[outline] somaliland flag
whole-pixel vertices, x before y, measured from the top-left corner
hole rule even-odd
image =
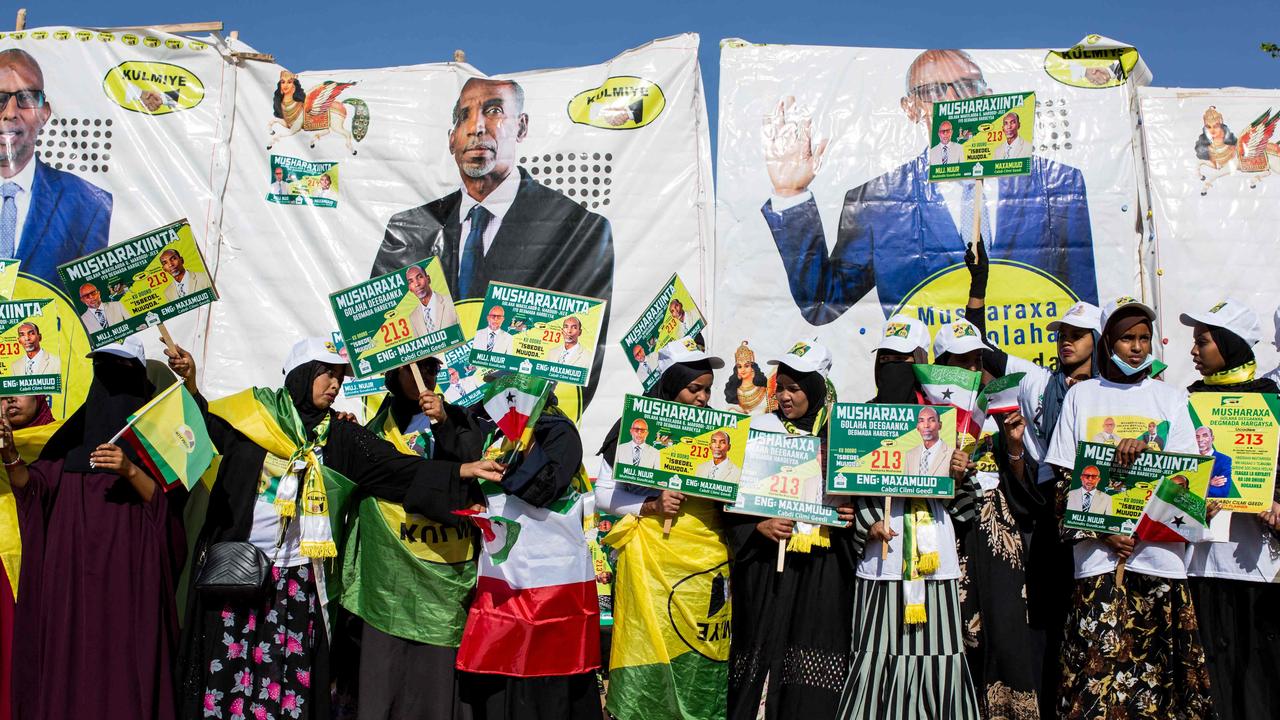
[[[1186,476],[1171,476],[1162,479],[1146,505],[1134,533],[1135,537],[1142,540],[1158,542],[1197,542],[1207,537],[1207,525],[1206,500],[1189,488],[1175,481],[1173,477],[1182,477],[1186,483]]]
[[[1015,372],[993,380],[986,385],[979,394],[977,401],[977,409],[988,415],[994,415],[1011,412],[1018,409],[1018,394],[1019,384],[1026,372]]]
[[[162,480],[166,491],[180,481],[187,490],[191,489],[210,465],[216,453],[199,406],[181,383],[175,383],[129,417],[128,423],[118,436],[130,443],[153,478]]]
[[[926,364],[917,364],[913,366],[916,377],[922,387],[927,403],[931,405],[949,405],[957,408],[957,432],[961,435],[969,435],[967,443],[957,440],[958,446],[963,447],[974,441],[980,436],[981,428],[980,420],[974,416],[978,390],[981,384],[981,373],[951,366]]]
[[[500,377],[484,386],[483,406],[505,437],[513,441],[521,441],[527,427],[536,422],[545,404],[550,383],[546,380],[522,374],[508,374]]]

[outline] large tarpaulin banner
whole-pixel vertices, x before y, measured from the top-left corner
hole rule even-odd
[[[118,321],[119,294],[104,296],[90,285],[74,299],[65,294],[56,270],[59,265],[187,217],[195,244],[206,252],[218,238],[227,168],[235,68],[212,43],[150,30],[93,30],[60,26],[0,34],[0,57],[21,74],[22,86],[10,106],[0,150],[13,191],[14,224],[9,226],[0,208],[0,256],[17,258],[19,271],[11,300],[53,300],[27,321],[17,357],[8,358],[16,368],[31,364],[53,367],[48,358],[57,356],[62,390],[51,395],[54,417],[64,418],[84,399],[90,381],[89,344],[84,324],[72,301],[84,303],[87,323],[101,310],[105,323]],[[197,349],[202,342],[201,327],[208,310],[199,310],[172,322],[170,329],[181,343]],[[146,340],[157,346],[153,329]]]
[[[625,393],[642,391],[617,340],[662,282],[678,271],[702,304],[711,237],[709,136],[697,62],[697,35],[680,35],[628,51],[603,64],[487,78],[466,64],[444,63],[380,69],[291,72],[271,63],[246,63],[238,74],[231,170],[222,238],[218,251],[220,302],[213,307],[204,383],[214,397],[251,384],[278,385],[280,361],[301,333],[324,334],[334,327],[327,293],[437,255],[464,328],[476,328],[486,286],[495,281],[608,300],[606,336],[598,344],[593,383],[582,391],[562,384],[559,398],[572,416],[595,394],[583,427],[607,429]]]
[[[1254,349],[1261,372],[1276,367],[1278,358],[1268,318],[1280,302],[1280,288],[1273,279],[1280,262],[1280,90],[1144,88],[1140,94],[1140,109],[1147,162],[1156,246],[1156,296],[1160,335],[1167,339],[1164,354],[1171,367],[1167,379],[1181,386],[1198,378],[1188,356],[1193,333],[1178,323],[1181,312],[1205,313],[1229,296],[1254,309],[1262,317],[1263,339]]]
[[[962,258],[974,224],[974,182],[927,182],[929,121],[933,101],[972,101],[975,112],[990,94],[1035,92],[1034,133],[1014,117],[1005,141],[1032,145],[1030,175],[985,180],[980,224],[992,261],[987,320],[988,336],[1013,353],[1051,365],[1056,357],[1048,323],[1079,299],[1091,301],[1141,290],[1139,189],[1141,185],[1132,119],[1136,89],[1151,78],[1134,48],[1092,35],[1070,50],[914,50],[721,43],[716,289],[712,311],[715,349],[725,357],[746,337],[760,358],[778,357],[798,338],[815,337],[850,362],[835,364],[833,379],[846,399],[871,396],[873,379],[861,360],[874,348],[886,316],[900,311],[920,318],[934,330],[959,315],[968,298],[969,276]]]

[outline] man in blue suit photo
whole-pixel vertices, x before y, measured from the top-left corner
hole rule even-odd
[[[972,229],[974,181],[928,182],[928,148],[911,161],[846,193],[835,247],[829,254],[817,206],[810,187],[820,167],[827,141],[814,142],[811,120],[793,112],[794,98],[785,98],[764,122],[765,159],[774,194],[761,208],[786,270],[791,292],[804,318],[813,325],[824,325],[837,319],[875,287],[886,317],[924,280],[947,268],[963,267],[963,257]],[[1077,168],[1033,156],[1031,174],[984,182],[985,199],[982,232],[991,260],[1029,264],[1057,278],[1080,299],[1096,304],[1097,292],[1090,222],[1083,175]],[[991,94],[980,67],[963,50],[927,50],[916,57],[909,68],[902,108],[910,122],[928,126],[934,102]]]
[[[58,265],[107,246],[113,198],[110,193],[72,174],[52,168],[35,157],[37,135],[51,115],[51,106],[44,90],[44,77],[38,62],[24,50],[10,49],[0,52],[0,258],[18,258],[20,271],[44,280],[56,288],[61,288],[56,269]]]

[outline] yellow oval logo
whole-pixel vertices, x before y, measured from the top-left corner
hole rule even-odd
[[[104,92],[114,102],[125,109],[150,115],[163,115],[196,107],[203,100],[205,93],[204,85],[196,75],[182,67],[168,63],[136,61],[127,61],[111,69],[103,79]]]
[[[656,83],[634,76],[616,76],[609,78],[599,86],[579,93],[570,100],[567,110],[572,122],[603,129],[624,130],[640,128],[653,122],[665,108],[665,95]]]
[[[667,603],[667,614],[672,628],[676,634],[691,650],[705,658],[718,662],[725,662],[728,658],[731,637],[730,614],[731,599],[727,561],[714,567],[688,576],[673,584]]]
[[[1046,73],[1058,82],[1078,88],[1099,89],[1114,87],[1124,84],[1139,61],[1139,52],[1134,48],[1094,48],[1077,46],[1065,52],[1051,51],[1047,53],[1044,63]],[[1093,37],[1090,42],[1098,42]]]

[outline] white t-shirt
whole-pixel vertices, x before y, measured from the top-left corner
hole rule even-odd
[[[884,581],[901,580],[903,561],[902,547],[903,537],[903,515],[909,501],[905,498],[892,498],[891,503],[890,527],[897,535],[890,539],[888,553],[885,559],[881,559],[883,542],[877,541],[868,541],[864,549],[864,554],[856,573],[859,578]],[[937,571],[924,578],[938,581],[959,579],[960,571],[954,527],[943,502],[929,498],[926,502],[932,515],[937,538],[940,564]],[[883,500],[878,498],[874,502],[883,504]]]
[[[617,516],[639,515],[643,504],[647,499],[661,493],[657,490],[652,490],[627,483],[619,483],[613,478],[610,460],[602,457],[595,487],[596,506],[600,511]]]
[[[1230,523],[1228,542],[1212,542],[1208,541],[1188,544],[1185,554],[1187,574],[1194,577],[1228,579],[1262,583],[1280,582],[1280,541],[1262,523],[1255,514],[1223,512],[1213,521]]]
[[[1026,373],[1019,382],[1018,395],[1019,410],[1028,425],[1023,435],[1024,449],[1028,456],[1038,464],[1037,483],[1051,482],[1054,478],[1052,468],[1043,461],[1046,448],[1042,445],[1036,428],[1043,410],[1043,400],[1046,388],[1052,374],[1048,369],[1027,360],[1007,354],[1006,375],[1018,372]]]
[[[1149,424],[1169,422],[1169,429],[1161,449],[1170,452],[1199,454],[1187,406],[1188,394],[1181,388],[1149,378],[1132,385],[1118,384],[1097,377],[1072,386],[1065,396],[1060,418],[1046,453],[1045,462],[1070,470],[1074,468],[1077,443],[1091,439],[1101,428],[1105,420],[1110,419],[1115,423],[1117,436],[1134,439],[1145,432]],[[1138,541],[1125,567],[1130,571],[1166,578],[1186,578],[1183,556],[1185,543],[1162,543]],[[1075,574],[1076,579],[1103,574],[1116,569],[1116,555],[1101,540],[1083,540],[1074,546]]]

